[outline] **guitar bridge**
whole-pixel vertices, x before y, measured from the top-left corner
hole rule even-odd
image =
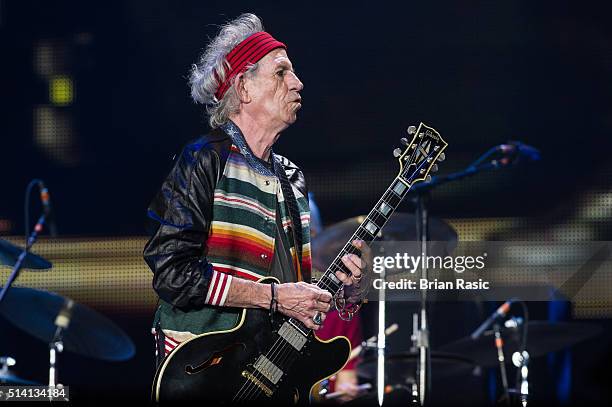
[[[267,397],[272,397],[273,393],[273,391],[266,385],[252,374],[249,372],[245,370],[246,371],[242,371],[242,376],[253,383],[262,390]]]

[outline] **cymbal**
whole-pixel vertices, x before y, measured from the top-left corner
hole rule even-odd
[[[401,383],[413,383],[416,372],[417,362],[419,358],[419,352],[404,351],[385,356],[385,369],[386,383],[394,384]],[[460,355],[456,354],[431,351],[431,370],[436,378],[443,378],[456,375],[469,374],[475,366],[473,361]],[[365,358],[357,367],[357,372],[359,377],[367,380],[375,380],[377,376],[377,356]]]
[[[601,331],[601,327],[595,324],[572,322],[559,322],[553,323],[545,321],[530,321],[528,325],[527,345],[526,349],[531,357],[540,356],[566,348],[596,335]],[[460,354],[472,359],[481,366],[496,366],[498,362],[493,331],[488,331],[474,341],[469,336],[441,347],[442,350]],[[522,333],[522,327],[516,328],[502,328],[501,333],[504,340],[504,352],[507,358],[519,350]]]
[[[123,361],[131,358],[135,352],[135,346],[129,337],[116,325],[109,319],[95,311],[83,305],[74,302],[55,293],[23,287],[12,287],[8,292],[4,300],[0,305],[0,314],[12,323],[24,331],[46,343],[52,342],[57,328],[55,322],[58,315],[68,302],[72,303],[69,316],[70,320],[68,327],[63,331],[63,343],[66,350],[85,356],[110,361]]]
[[[0,371],[0,384],[26,385],[40,385],[41,383],[36,382],[25,379],[23,379],[7,371],[6,372]]]
[[[357,216],[337,223],[325,229],[314,238],[312,244],[313,264],[320,269],[326,269],[362,222],[365,220],[366,216]],[[391,241],[396,242],[417,241],[416,218],[414,214],[395,212],[380,233],[379,239],[387,242]],[[441,219],[429,216],[429,224],[430,254],[443,255],[449,254],[457,245],[457,233],[450,225]]]
[[[0,265],[4,265],[12,267],[16,262],[23,250],[23,249],[5,240],[0,239]],[[52,263],[43,258],[42,257],[30,252],[26,256],[25,260],[23,264],[23,268],[37,270],[44,270],[52,268]]]

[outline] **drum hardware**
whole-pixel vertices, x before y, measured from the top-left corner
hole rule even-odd
[[[347,362],[353,359],[361,354],[367,350],[372,349],[377,349],[377,336],[372,336],[353,349],[352,350],[349,358]],[[399,328],[399,324],[395,323],[387,327],[385,331],[385,335],[388,336],[396,332]]]
[[[11,372],[9,368],[16,365],[16,360],[9,356],[2,356],[0,359],[0,384],[25,385],[38,385],[39,383],[29,380],[23,379],[15,375]]]
[[[0,265],[12,267],[15,265],[20,256],[23,251],[23,249],[6,240],[0,239]],[[40,256],[28,251],[23,262],[23,268],[33,271],[47,271],[52,267],[52,263]]]
[[[578,322],[557,322],[553,323],[546,321],[530,321],[526,324],[529,333],[525,349],[528,349],[530,358],[541,356],[564,349],[601,333],[601,327],[595,324]],[[485,331],[479,339],[473,340],[468,336],[440,347],[442,351],[464,355],[473,360],[477,364],[484,367],[494,367],[498,364],[497,352],[491,345],[494,335],[494,331]],[[521,333],[515,328],[501,327],[501,335],[504,341],[505,350],[509,355],[521,351]]]
[[[39,234],[43,231],[46,224],[51,219],[51,209],[49,193],[42,180],[34,179],[28,185],[26,189],[26,212],[25,210],[26,221],[28,218],[28,210],[29,196],[31,191],[34,186],[39,185],[41,201],[43,205],[43,212],[28,237],[27,235],[28,221],[25,225],[26,229],[26,245],[14,262],[12,271],[0,292],[0,304],[1,304],[10,288],[21,272],[22,268],[26,267],[26,259],[30,260],[34,262],[34,256],[28,256],[29,251],[36,241]],[[3,244],[5,253],[11,253],[11,248],[8,244]],[[44,262],[42,268],[48,268],[52,266],[47,262],[49,267],[45,267]],[[53,222],[50,222],[54,231],[55,227]]]
[[[49,348],[49,379],[48,386],[53,387],[61,387],[58,383],[58,356],[65,350],[85,356],[108,361],[122,361],[130,359],[135,354],[135,347],[130,338],[118,327],[111,321],[97,312],[72,300],[50,292],[22,287],[13,287],[8,293],[4,302],[0,304],[0,314],[10,322],[22,330],[48,344]]]
[[[529,369],[528,370],[529,354],[526,350],[522,352],[515,352],[512,357],[512,361],[515,366],[519,369],[520,381],[520,388],[519,386],[518,391],[520,398],[522,407],[527,407],[527,400],[529,393],[528,375]],[[519,385],[517,381],[517,388]]]
[[[84,356],[107,361],[124,361],[129,359],[135,354],[135,346],[127,334],[109,319],[96,311],[86,306],[52,292],[22,287],[13,287],[0,307],[0,314],[14,325],[31,335],[48,344],[62,342],[62,351],[66,350]]]

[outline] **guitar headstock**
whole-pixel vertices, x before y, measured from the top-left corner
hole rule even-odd
[[[404,138],[401,140],[405,147],[403,150],[398,148],[394,151],[394,155],[398,158],[400,165],[400,170],[397,177],[410,187],[415,183],[431,179],[430,172],[437,171],[437,162],[445,160],[444,151],[448,145],[436,130],[428,126],[421,122],[418,127],[412,126],[408,127],[408,134],[413,136],[411,142]]]

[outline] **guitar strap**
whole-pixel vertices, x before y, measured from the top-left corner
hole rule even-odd
[[[289,213],[293,227],[291,228],[297,255],[297,261],[296,268],[298,281],[302,280],[301,266],[302,258],[302,254],[303,234],[300,214],[295,195],[282,165],[277,159],[273,161],[274,171],[279,180],[280,181],[285,203]]]

